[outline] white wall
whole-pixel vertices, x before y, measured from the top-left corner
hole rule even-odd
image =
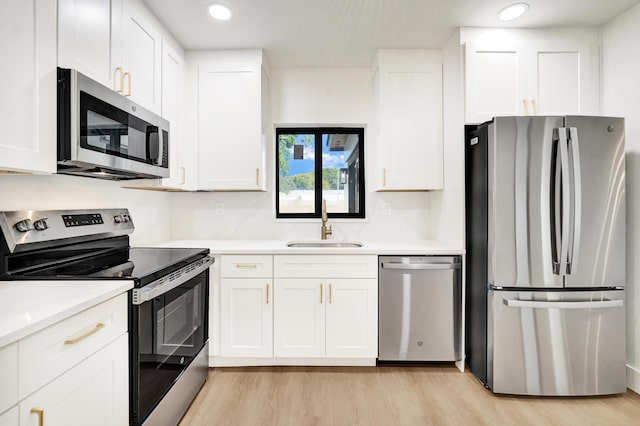
[[[640,105],[638,101],[640,97],[640,51],[637,46],[640,35],[640,5],[638,5],[602,26],[602,110],[604,115],[621,116],[626,118],[626,171],[627,235],[627,264],[626,268],[627,280],[627,373],[629,387],[635,391],[640,393],[640,263],[638,259],[640,255]]]
[[[179,239],[317,239],[320,235],[320,220],[275,220],[274,205],[275,149],[274,142],[271,137],[267,146],[267,159],[268,193],[196,193],[172,194],[172,238]],[[369,125],[371,117],[372,81],[370,68],[314,68],[280,69],[270,69],[271,122],[277,124],[346,125]],[[366,195],[366,220],[332,221],[335,239],[377,240],[431,238],[431,230],[439,227],[432,226],[429,217],[430,193],[421,192],[407,193],[378,193],[369,191]],[[365,129],[365,162],[366,182],[372,182],[373,176],[370,172],[375,156],[372,145],[367,145],[368,136]],[[216,203],[224,203],[224,214],[216,214]],[[391,205],[391,215],[384,215],[384,204]],[[456,229],[461,228],[462,224],[456,224]]]
[[[129,208],[136,229],[131,236],[131,244],[136,246],[147,245],[168,240],[170,236],[170,194],[162,192],[121,189],[119,183],[89,178],[60,175],[43,176],[39,175],[0,175],[0,211],[29,210],[79,209],[92,208]]]

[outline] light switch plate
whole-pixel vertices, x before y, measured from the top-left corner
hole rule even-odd
[[[216,215],[220,216],[224,215],[225,207],[224,203],[220,202],[216,202],[218,203],[215,203],[215,209]]]

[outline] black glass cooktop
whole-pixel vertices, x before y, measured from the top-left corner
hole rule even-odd
[[[136,281],[136,287],[142,286],[206,256],[210,250],[199,248],[131,248],[122,244],[114,244],[101,242],[86,243],[53,249],[42,250],[23,255],[15,255],[8,259],[10,279],[130,279]]]

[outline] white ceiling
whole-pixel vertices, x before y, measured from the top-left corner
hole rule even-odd
[[[264,48],[272,66],[370,66],[377,48],[441,48],[455,28],[460,26],[523,27],[593,26],[602,24],[636,4],[640,0],[525,0],[531,5],[528,14],[506,25],[497,19],[497,12],[506,5],[522,0],[240,0],[220,0],[232,9],[234,16],[230,21],[222,22],[214,20],[207,14],[207,5],[216,0],[142,0],[185,49]]]

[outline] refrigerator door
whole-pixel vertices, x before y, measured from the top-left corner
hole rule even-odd
[[[569,224],[571,228],[568,233],[568,267],[564,286],[569,288],[602,287],[620,287],[625,285],[625,175],[624,118],[568,116],[565,120],[565,126],[568,137],[567,150],[570,168],[569,172],[570,193],[572,201]]]
[[[516,287],[563,288],[563,277],[554,273],[552,245],[558,239],[557,230],[551,224],[552,219],[551,208],[552,175],[555,171],[554,164],[557,154],[554,150],[554,129],[564,126],[562,117],[498,117],[489,125],[488,134],[488,270],[487,270],[489,286],[507,288]]]
[[[488,385],[496,393],[527,395],[570,396],[601,395],[626,392],[624,290],[601,291],[531,292],[490,290],[488,296],[490,305],[488,347]]]

